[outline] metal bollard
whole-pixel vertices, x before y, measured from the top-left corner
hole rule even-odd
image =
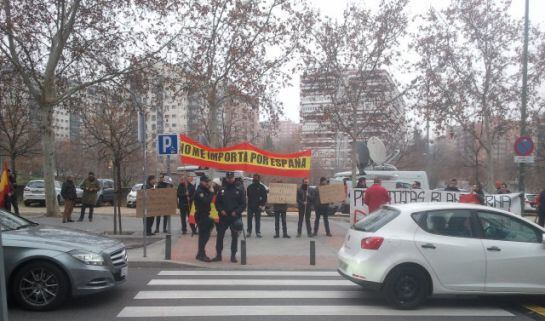
[[[310,240],[310,265],[316,265],[316,255],[315,240]]]
[[[168,220],[168,233],[166,234],[165,243],[165,260],[169,260],[171,259],[172,237],[171,232],[170,217],[166,217],[164,218]]]
[[[241,240],[241,265],[246,265],[247,261],[246,260],[246,240]]]

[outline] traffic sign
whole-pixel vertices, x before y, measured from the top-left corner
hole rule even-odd
[[[517,156],[530,156],[533,152],[535,148],[535,146],[530,136],[522,136],[517,138],[514,145],[514,149]]]
[[[532,156],[514,156],[514,159],[515,163],[523,163],[530,164],[535,162],[535,158],[532,154]]]
[[[178,136],[174,134],[175,135],[157,135],[157,146],[159,155],[169,155],[178,154],[179,147],[178,149],[179,143]]]

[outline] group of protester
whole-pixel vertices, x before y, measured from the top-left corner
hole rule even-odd
[[[81,210],[78,222],[82,222],[84,219],[86,210],[89,209],[88,219],[91,223],[93,219],[94,207],[96,206],[97,194],[100,189],[100,185],[93,172],[89,172],[87,177],[80,186],[83,191],[81,202]],[[67,176],[61,187],[61,195],[64,201],[64,209],[62,219],[62,223],[69,223],[74,222],[71,217],[72,215],[73,209],[76,203],[77,195],[76,187],[72,176]]]

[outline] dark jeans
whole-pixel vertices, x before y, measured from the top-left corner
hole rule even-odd
[[[234,222],[239,219],[238,217],[226,216],[221,216],[219,226],[218,225],[216,248],[217,256],[221,256],[223,248],[223,240],[225,236],[227,229],[231,228],[231,235],[232,239],[231,244],[231,256],[235,256],[237,252],[238,248],[238,232],[232,229],[231,227]]]
[[[281,211],[276,211],[274,212],[275,218],[275,233],[278,237],[279,233],[280,223],[280,217],[282,221],[282,228],[284,237],[286,235],[287,235],[286,213],[285,211],[279,212]]]
[[[205,252],[206,245],[209,240],[214,223],[212,219],[207,215],[198,220],[197,224],[199,229],[198,242],[198,251],[197,256],[205,256],[206,254],[206,250]]]
[[[79,220],[83,220],[85,216],[85,212],[86,208],[89,208],[89,220],[92,220],[93,216],[94,208],[95,207],[94,205],[86,204],[82,204],[81,207],[81,212]]]
[[[18,203],[17,201],[17,197],[14,193],[13,195],[7,197],[5,201],[5,207],[7,211],[11,212],[11,207],[13,206],[14,211],[12,212],[18,216],[20,216],[19,211]]]
[[[189,210],[187,206],[186,205],[182,205],[182,208],[180,208],[180,213],[182,229],[182,232],[186,233],[187,231],[187,227],[189,215]],[[191,229],[194,234],[197,232],[196,225],[194,224],[189,224]]]
[[[256,234],[260,234],[260,228],[261,210],[258,206],[258,208],[250,208],[249,206],[247,213],[247,232],[249,235],[252,231],[252,226],[254,215],[255,217],[255,226]]]
[[[299,207],[299,213],[298,228],[297,232],[299,236],[300,235],[302,231],[302,227],[303,219],[305,220],[306,230],[307,228],[307,234],[310,236],[312,234],[311,229],[311,224],[310,220],[311,212],[311,206],[307,206],[306,209],[303,207]]]
[[[545,212],[539,212],[538,215],[538,222],[537,224],[543,227],[544,227],[545,223]]]
[[[168,220],[169,222],[170,217],[168,216],[162,216],[163,218],[163,231],[166,232],[167,232]],[[161,220],[161,216],[157,216],[156,219],[156,231],[159,231],[160,224]]]
[[[146,229],[146,233],[148,234],[152,234],[152,229],[154,221],[154,217],[150,216],[152,217],[146,217],[145,219]]]
[[[327,207],[325,208],[320,208],[315,211],[316,215],[314,225],[314,234],[317,234],[319,229],[319,223],[321,215],[323,217],[324,225],[326,232],[326,234],[330,235],[330,230],[327,212]]]

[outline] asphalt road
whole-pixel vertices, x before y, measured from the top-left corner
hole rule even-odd
[[[338,277],[334,271],[215,271],[144,268],[131,268],[128,282],[118,288],[103,294],[72,299],[59,310],[39,313],[24,311],[12,306],[9,315],[10,321],[54,321],[159,320],[213,320],[242,321],[258,320],[262,321],[285,320],[339,321],[358,320],[382,321],[443,320],[515,321],[532,320],[530,313],[521,308],[521,303],[545,301],[541,298],[515,298],[511,297],[491,298],[474,297],[464,298],[433,298],[423,308],[411,311],[402,311],[389,308],[377,294],[364,292],[357,286]]]

